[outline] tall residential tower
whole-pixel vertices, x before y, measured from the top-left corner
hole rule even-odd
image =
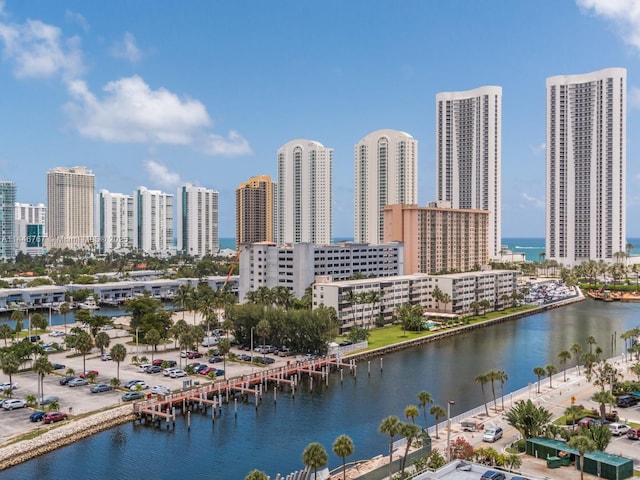
[[[624,254],[626,246],[625,192],[626,146],[626,70],[622,68],[611,68],[585,74],[549,77],[546,83],[547,98],[546,171],[546,224],[545,247],[546,259],[556,261],[566,266],[573,266],[588,260],[612,261],[618,254]]]
[[[333,149],[326,148],[318,142],[309,140],[299,139],[287,143],[278,150],[277,239],[278,244],[288,244],[306,242],[316,244],[330,244],[332,240],[332,167]]]
[[[436,195],[438,201],[449,201],[453,209],[476,209],[489,211],[489,256],[494,259],[501,250],[501,176],[502,88],[497,86],[484,86],[468,91],[439,93],[436,97]]]
[[[83,166],[70,167],[58,167],[47,171],[47,214],[48,248],[68,248],[72,249],[95,248],[94,241],[94,211],[95,175]]]
[[[16,186],[14,182],[10,181],[0,181],[0,260],[6,260],[15,258],[15,252],[17,236],[15,225],[15,212]]]
[[[148,254],[165,256],[176,252],[173,243],[173,206],[174,196],[157,190],[150,190],[141,186],[134,193],[134,237],[133,248]]]
[[[407,133],[395,130],[385,129],[372,132],[355,145],[354,160],[354,241],[360,243],[381,244],[384,240],[384,222],[382,208],[387,205],[396,204],[418,204],[417,140]]]
[[[113,193],[103,189],[96,196],[96,210],[95,214],[96,222],[96,228],[95,232],[97,245],[101,253],[109,253],[113,251],[127,251],[133,249],[133,240],[134,232],[133,219],[134,215],[133,196],[120,193]]]
[[[236,204],[236,249],[241,243],[270,242],[275,242],[275,198],[276,186],[269,175],[252,176],[247,182],[242,182],[235,192]]]
[[[219,222],[218,191],[189,184],[185,184],[177,188],[177,251],[200,258],[206,255],[216,255],[219,251]]]

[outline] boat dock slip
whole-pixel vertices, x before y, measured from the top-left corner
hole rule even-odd
[[[295,396],[296,387],[304,376],[308,377],[310,390],[313,391],[313,379],[316,378],[328,384],[328,378],[331,370],[340,371],[342,381],[344,368],[348,368],[355,378],[356,367],[355,362],[343,363],[339,357],[329,356],[317,359],[309,360],[227,380],[200,386],[188,387],[178,392],[158,396],[152,399],[150,394],[146,400],[134,402],[133,407],[136,420],[140,422],[149,422],[158,426],[164,422],[168,429],[170,423],[175,427],[176,410],[187,416],[191,410],[198,409],[206,413],[210,406],[212,419],[215,420],[216,408],[220,407],[219,414],[223,403],[237,402],[238,398],[248,403],[253,399],[257,410],[263,395],[273,385],[274,403],[277,397],[277,390],[285,385],[289,386],[291,394]]]

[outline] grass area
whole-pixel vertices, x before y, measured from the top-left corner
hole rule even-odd
[[[499,311],[487,312],[487,314],[467,317],[463,320],[451,322],[442,325],[431,331],[405,331],[400,324],[386,326],[378,328],[374,328],[369,331],[368,346],[365,350],[371,350],[415,339],[434,335],[463,326],[476,324],[535,309],[538,307],[530,306],[519,306]],[[336,338],[336,342],[339,343],[348,337],[345,336]]]

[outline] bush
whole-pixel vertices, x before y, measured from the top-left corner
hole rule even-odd
[[[520,439],[518,440],[512,444],[512,447],[517,450],[517,452],[521,453],[525,452],[526,448],[526,442],[524,439]]]

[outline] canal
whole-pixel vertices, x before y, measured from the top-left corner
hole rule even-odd
[[[128,424],[102,433],[0,473],[0,478],[66,480],[70,478],[96,479],[115,478],[183,478],[242,479],[253,468],[263,470],[274,479],[277,473],[287,474],[303,467],[302,452],[310,442],[321,442],[329,453],[330,469],[339,466],[342,461],[330,452],[333,441],[341,434],[351,436],[356,452],[349,460],[371,458],[388,450],[388,438],[377,432],[380,421],[390,414],[402,418],[406,405],[417,404],[417,393],[427,390],[438,404],[445,406],[448,400],[455,401],[452,416],[482,404],[481,388],[473,378],[491,369],[504,370],[509,378],[505,385],[505,393],[536,382],[533,367],[554,363],[561,370],[557,354],[580,342],[586,351],[585,337],[593,335],[606,356],[622,353],[624,342],[619,339],[620,333],[640,325],[640,304],[605,303],[588,300],[572,305],[478,330],[386,356],[381,370],[379,360],[372,360],[370,376],[366,361],[359,364],[357,378],[345,375],[342,384],[337,374],[331,376],[328,386],[315,384],[311,393],[306,382],[293,399],[289,394],[279,394],[275,403],[272,395],[266,395],[258,410],[250,405],[240,405],[236,416],[232,405],[223,407],[223,414],[212,424],[211,419],[194,414],[189,432],[183,419],[178,422],[175,430],[168,431]]]

